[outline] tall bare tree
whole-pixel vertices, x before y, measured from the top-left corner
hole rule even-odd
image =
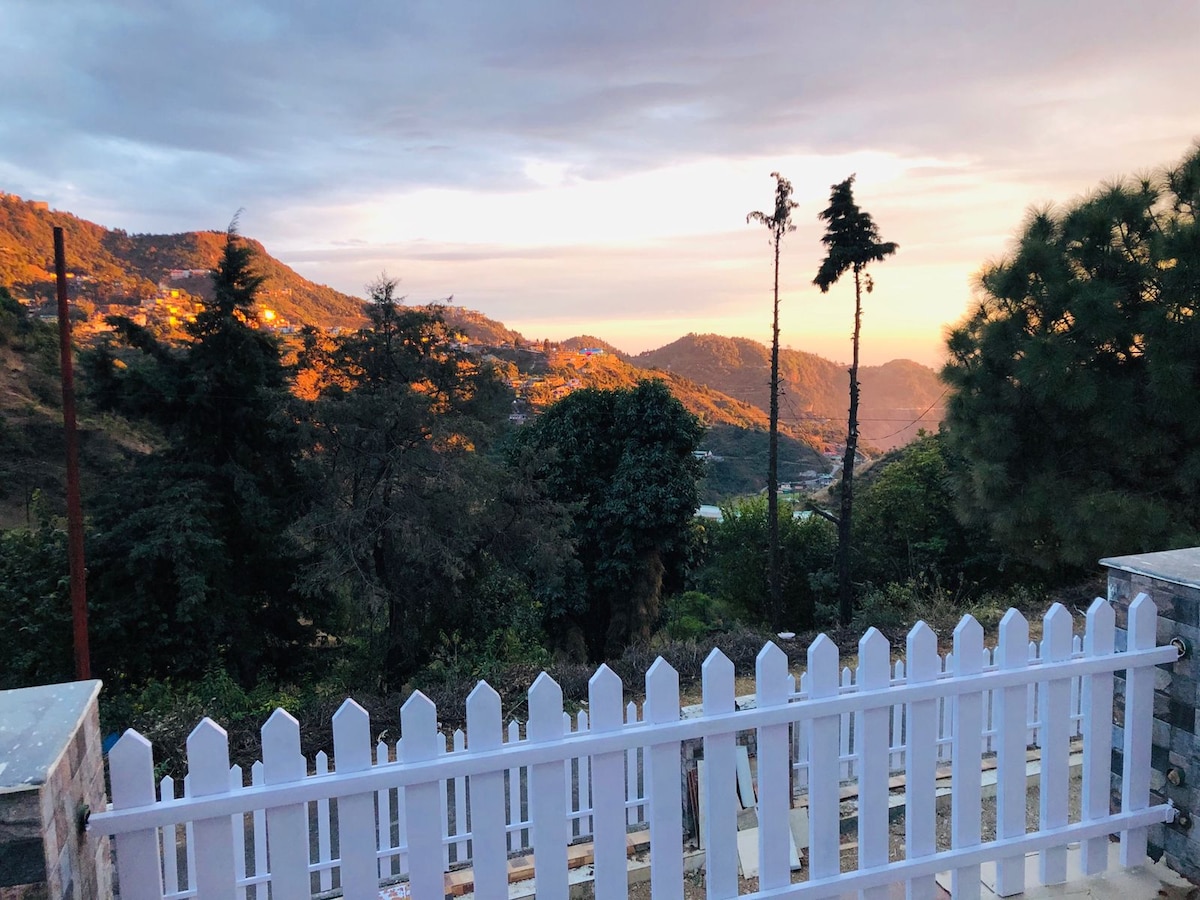
[[[792,186],[789,180],[774,172],[770,175],[776,180],[775,205],[772,215],[756,210],[747,215],[747,223],[758,222],[770,230],[774,256],[773,318],[770,384],[768,475],[768,563],[769,617],[773,628],[782,628],[783,616],[779,558],[778,495],[778,406],[779,384],[779,270],[781,241],[785,234],[796,229],[791,220],[791,212],[798,204],[791,199]]]
[[[827,223],[822,241],[828,251],[813,282],[824,294],[848,271],[853,271],[855,290],[855,311],[852,344],[852,363],[849,372],[849,403],[848,426],[842,473],[840,513],[838,523],[837,567],[839,591],[839,619],[842,625],[848,625],[853,615],[854,597],[850,566],[854,463],[857,450],[859,389],[858,376],[861,321],[861,298],[864,288],[868,294],[874,289],[872,280],[865,270],[869,263],[881,261],[896,252],[898,244],[880,241],[878,230],[869,213],[861,210],[854,201],[852,188],[855,175],[831,187],[830,205],[818,217]]]

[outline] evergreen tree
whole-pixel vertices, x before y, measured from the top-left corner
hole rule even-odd
[[[129,477],[96,499],[90,560],[98,661],[115,674],[135,679],[151,675],[195,674],[215,663],[224,663],[246,683],[255,680],[264,665],[281,671],[298,664],[311,637],[316,613],[293,588],[301,554],[287,530],[305,504],[306,488],[297,466],[301,447],[298,430],[291,415],[284,371],[275,339],[252,327],[254,298],[262,282],[251,270],[251,252],[230,228],[214,281],[214,301],[186,329],[189,340],[180,346],[165,345],[127,319],[113,319],[119,343],[102,346],[85,360],[97,403],[158,428],[158,447],[137,460]]]
[[[315,552],[304,578],[305,589],[317,597],[343,596],[350,618],[346,633],[366,643],[364,669],[385,686],[398,684],[428,661],[441,640],[460,631],[480,640],[520,622],[529,640],[536,640],[543,625],[540,614],[557,603],[567,521],[553,502],[525,479],[519,466],[505,467],[490,448],[511,405],[511,392],[480,359],[459,349],[438,308],[403,308],[395,295],[396,282],[385,278],[371,286],[370,326],[320,347],[310,339],[302,364],[322,374],[309,419],[322,495],[298,529]]]
[[[853,615],[854,595],[851,573],[851,557],[854,465],[857,451],[859,390],[858,375],[861,325],[861,297],[863,289],[870,293],[874,285],[866,269],[870,263],[881,261],[898,250],[896,243],[880,241],[878,230],[870,215],[858,207],[854,200],[852,188],[854,175],[831,187],[830,205],[818,215],[827,225],[822,241],[828,251],[813,282],[824,294],[848,271],[853,272],[855,291],[855,311],[852,341],[852,362],[849,372],[849,405],[847,435],[843,460],[838,527],[837,567],[839,602],[839,620],[843,626],[849,625]]]
[[[956,483],[961,515],[988,528],[1003,546],[1056,575],[1093,566],[1098,557],[1192,545],[1200,538],[1200,228],[1200,151],[1197,147],[1177,167],[1158,176],[1109,185],[1064,209],[1032,211],[1010,256],[986,268],[980,279],[982,299],[948,338],[949,361],[941,374],[952,387],[946,424],[950,445],[966,464]]]
[[[775,208],[772,214],[756,211],[747,214],[747,223],[758,221],[770,230],[774,259],[773,316],[770,374],[769,430],[767,491],[768,501],[768,520],[767,557],[769,607],[768,618],[773,628],[783,628],[783,606],[779,554],[778,497],[779,339],[779,270],[781,241],[785,234],[795,230],[790,218],[791,212],[798,204],[791,199],[792,184],[776,172],[771,175],[776,181]],[[802,625],[812,626],[812,610],[804,610]]]

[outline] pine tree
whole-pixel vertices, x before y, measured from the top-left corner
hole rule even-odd
[[[846,444],[843,460],[838,531],[837,568],[839,596],[839,620],[843,626],[849,625],[853,614],[854,595],[851,574],[851,555],[854,463],[857,451],[859,390],[858,376],[861,324],[861,300],[863,288],[870,294],[874,285],[866,269],[870,263],[881,261],[897,252],[897,243],[880,241],[878,230],[870,215],[859,209],[854,200],[852,188],[854,180],[852,176],[831,187],[830,205],[818,215],[827,225],[822,241],[828,251],[813,282],[824,294],[848,271],[853,271],[855,290],[855,311],[852,344],[852,362],[849,372],[849,408]]]
[[[1091,569],[1096,558],[1193,545],[1200,536],[1200,294],[1200,151],[1197,147],[1178,166],[1159,175],[1107,185],[1064,208],[1032,211],[1011,254],[982,271],[980,301],[948,337],[949,360],[941,375],[951,388],[946,425],[949,447],[965,461],[955,483],[962,517],[987,527],[1006,550],[1055,574]]]
[[[770,376],[769,432],[767,489],[768,501],[768,568],[769,618],[773,628],[782,629],[783,602],[780,578],[778,504],[779,339],[779,270],[781,241],[784,235],[795,230],[790,218],[791,212],[798,204],[791,199],[792,184],[776,171],[770,175],[776,180],[775,207],[771,215],[756,210],[747,215],[747,223],[757,221],[770,230],[774,259],[773,317]],[[812,622],[802,622],[803,627]]]
[[[128,320],[115,320],[119,342],[101,349],[88,360],[98,403],[158,429],[160,447],[137,460],[129,477],[97,499],[91,558],[92,596],[104,611],[93,618],[106,650],[95,655],[129,678],[195,673],[222,662],[245,682],[253,682],[264,665],[280,671],[301,662],[318,614],[294,589],[301,554],[289,530],[306,502],[307,488],[298,468],[301,448],[278,346],[272,336],[252,328],[254,299],[262,281],[251,271],[252,252],[230,228],[214,281],[215,300],[185,329],[190,339],[179,346],[162,343]]]

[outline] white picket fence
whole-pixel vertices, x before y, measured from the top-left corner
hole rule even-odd
[[[843,713],[839,721],[839,776],[842,781],[851,781],[857,778],[862,713]],[[890,750],[889,765],[893,771],[903,771],[906,742],[906,705],[898,704],[891,708],[888,737]],[[953,696],[938,697],[935,719],[937,731],[937,758],[940,763],[950,761],[953,741]],[[992,753],[996,751],[998,705],[990,692],[985,695],[982,716],[983,752]],[[793,731],[793,760],[797,776],[796,787],[803,789],[807,785],[809,753],[804,729]],[[1027,742],[1031,747],[1039,744],[1039,682],[1027,685]],[[1071,738],[1082,736],[1081,680],[1078,676],[1071,678],[1069,709]],[[847,667],[840,670],[839,694],[855,692],[862,674],[860,667]],[[953,678],[955,673],[954,652],[938,656],[938,678]],[[983,647],[980,672],[994,671],[998,668],[995,647]],[[904,658],[893,662],[889,685],[898,686],[906,682]],[[1035,640],[1028,643],[1029,666],[1040,665],[1043,645]],[[1073,634],[1071,659],[1083,658],[1083,636]],[[796,699],[806,699],[809,693],[809,676],[804,672]]]
[[[530,718],[523,737],[518,722],[502,726],[499,696],[482,681],[467,699],[467,733],[456,732],[448,746],[432,702],[417,692],[401,709],[401,741],[372,746],[369,716],[349,699],[333,718],[335,772],[321,753],[312,774],[300,751],[298,723],[281,709],[263,726],[263,757],[246,785],[240,767],[229,768],[226,732],[206,718],[188,739],[189,772],[180,797],[169,777],[155,786],[150,743],[130,730],[110,752],[113,805],[92,818],[92,831],[114,835],[122,898],[251,897],[285,900],[339,887],[348,898],[376,898],[380,883],[406,875],[417,900],[443,897],[445,871],[469,862],[478,898],[507,898],[507,854],[534,847],[538,898],[567,900],[567,845],[579,838],[593,841],[596,898],[626,897],[626,830],[641,821],[650,824],[652,894],[673,900],[683,896],[681,744],[699,739],[706,762],[704,844],[710,897],[737,895],[736,740],[752,730],[757,748],[761,894],[829,897],[856,890],[875,898],[891,882],[907,881],[910,897],[933,897],[933,874],[952,870],[956,897],[978,896],[980,863],[998,860],[998,893],[1007,897],[1024,889],[1024,855],[1040,850],[1042,883],[1059,883],[1066,878],[1066,844],[1081,840],[1085,874],[1107,866],[1107,835],[1121,833],[1123,865],[1144,859],[1147,826],[1170,819],[1169,806],[1149,807],[1153,666],[1175,661],[1174,647],[1155,648],[1155,608],[1143,595],[1131,607],[1128,649],[1115,653],[1114,609],[1101,599],[1092,604],[1083,641],[1073,637],[1071,613],[1058,604],[1046,616],[1041,644],[1030,644],[1027,622],[1013,609],[1002,619],[998,646],[985,650],[981,626],[966,616],[955,631],[953,653],[941,657],[932,630],[920,622],[907,637],[906,661],[893,665],[888,641],[873,628],[860,640],[858,667],[839,671],[838,648],[824,635],[812,643],[798,692],[782,650],[769,643],[758,656],[754,707],[735,709],[733,665],[717,650],[704,662],[702,714],[681,719],[677,675],[661,658],[648,672],[641,721],[614,672],[602,666],[589,682],[589,713],[564,714],[561,689],[544,672],[529,690]],[[1110,815],[1108,796],[1114,672],[1127,670],[1122,810]],[[796,786],[809,797],[808,883],[791,886],[788,809]],[[858,870],[840,872],[839,786],[848,778],[858,781]],[[906,775],[906,859],[888,865],[888,776],[899,769]],[[948,760],[952,768],[952,848],[936,851],[935,768]],[[997,757],[997,838],[981,843],[981,758],[993,750]],[[1041,746],[1040,828],[1026,833],[1026,748]],[[1068,758],[1074,737],[1083,738],[1083,804],[1078,821],[1068,821]]]

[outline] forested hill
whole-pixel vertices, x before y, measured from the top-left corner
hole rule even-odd
[[[62,226],[73,295],[99,303],[133,302],[154,296],[160,282],[172,281],[190,293],[207,300],[211,292],[211,281],[206,272],[215,267],[225,240],[223,232],[205,231],[166,235],[128,234],[121,230],[113,230],[11,194],[0,194],[0,286],[7,286],[16,297],[52,297],[54,286],[52,227]],[[365,321],[361,300],[307,280],[271,256],[258,241],[246,239],[254,250],[256,271],[266,279],[258,299],[293,324],[317,324],[325,327],[362,325]],[[188,270],[198,273],[193,277],[179,277]]]
[[[655,371],[651,374],[662,379],[675,397],[707,426],[699,448],[708,452],[700,498],[706,503],[719,503],[731,497],[760,491],[766,483],[768,415],[764,410],[692,380],[676,372]],[[595,339],[587,336],[564,342],[545,356],[545,374],[522,390],[535,409],[547,407],[567,391],[582,387],[631,389],[649,373],[627,361]],[[785,422],[780,429],[780,471],[784,480],[791,480],[807,471],[827,472],[829,465],[820,450],[845,436],[826,422],[808,422],[795,426]]]
[[[861,440],[884,450],[909,442],[920,428],[935,431],[942,415],[941,401],[945,388],[933,370],[909,360],[893,360],[883,365],[860,367],[861,401]],[[634,356],[631,362],[640,367],[670,371],[765,410],[769,403],[769,348],[752,340],[708,334],[690,334],[666,346]],[[821,425],[839,425],[844,431],[847,403],[847,367],[806,352],[784,349],[780,351],[781,422],[802,431],[822,432]]]

